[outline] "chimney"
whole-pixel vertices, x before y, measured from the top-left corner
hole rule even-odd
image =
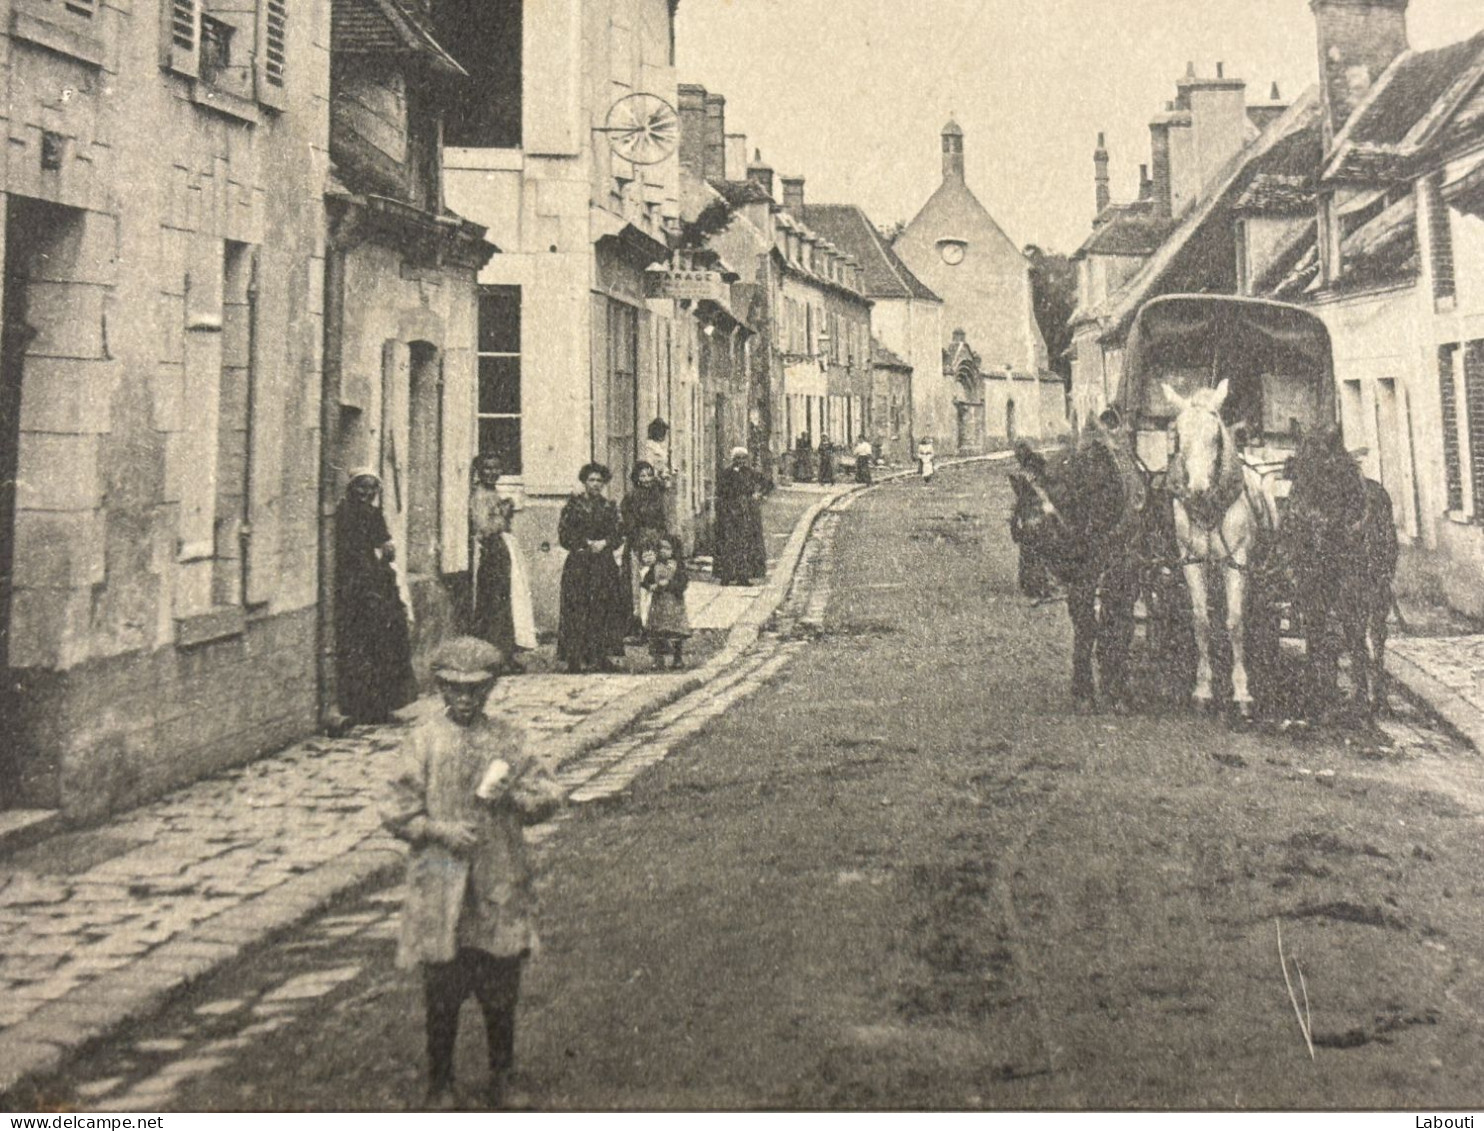
[[[1329,147],[1375,80],[1409,46],[1406,19],[1409,0],[1309,0],[1316,21],[1319,70],[1324,111],[1325,147]]]
[[[682,168],[687,175],[698,181],[705,177],[705,156],[706,122],[705,104],[707,93],[704,87],[692,84],[682,84],[677,87],[677,100],[680,123],[679,159]]]
[[[800,219],[803,219],[805,178],[798,176],[781,178],[783,196],[782,205]]]
[[[706,130],[704,175],[707,180],[725,180],[726,165],[725,158],[726,147],[725,138],[725,96],[708,92],[704,97]]]
[[[1245,81],[1224,76],[1224,64],[1218,64],[1216,78],[1200,78],[1188,76],[1177,83],[1178,103],[1189,111],[1190,126],[1187,158],[1185,150],[1172,144],[1172,165],[1171,178],[1175,199],[1188,192],[1191,200],[1202,196],[1231,158],[1245,146],[1249,124],[1245,100]]]
[[[962,181],[965,177],[964,148],[964,131],[951,117],[941,132],[943,176],[944,180],[954,179]]]
[[[747,156],[746,151],[746,135],[738,133],[727,133],[725,137],[725,180],[738,181],[746,179]]]
[[[1289,104],[1282,98],[1278,83],[1274,82],[1271,87],[1269,97],[1266,102],[1254,104],[1248,108],[1248,118],[1261,132],[1289,110]]]
[[[1151,190],[1155,214],[1169,219],[1172,212],[1172,197],[1169,126],[1168,122],[1157,120],[1150,124],[1152,169]]]
[[[755,150],[753,161],[748,166],[746,172],[748,178],[760,184],[770,197],[774,194],[774,169],[762,161],[760,150]]]
[[[1139,169],[1139,184],[1138,199],[1142,201],[1153,199],[1154,187],[1150,176],[1148,164],[1140,164]]]
[[[1096,216],[1101,216],[1111,203],[1111,195],[1109,179],[1109,157],[1103,132],[1099,132],[1094,155],[1095,179]]]

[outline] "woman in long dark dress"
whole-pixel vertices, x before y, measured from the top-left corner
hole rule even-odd
[[[612,474],[602,463],[588,463],[578,474],[584,488],[565,503],[559,517],[558,540],[567,553],[561,577],[557,656],[574,674],[586,669],[615,670],[611,657],[623,655],[625,631],[629,616],[629,594],[614,556],[623,542],[617,506],[603,496]]]
[[[762,477],[748,465],[749,453],[745,447],[733,448],[731,463],[721,474],[717,484],[714,576],[719,583],[745,585],[764,576],[766,569],[766,553],[763,533],[760,501],[764,487]]]
[[[646,461],[638,461],[631,474],[631,489],[619,505],[620,524],[626,547],[624,558],[624,571],[631,598],[631,615],[627,635],[639,636],[644,622],[640,583],[645,570],[639,559],[644,550],[654,548],[660,538],[667,533],[669,524],[667,492],[653,465]]]
[[[416,685],[412,668],[409,623],[393,567],[394,548],[379,501],[381,482],[375,474],[365,470],[354,475],[336,512],[335,615],[337,698],[341,714],[352,724],[371,724],[388,722],[393,711],[415,699]]]

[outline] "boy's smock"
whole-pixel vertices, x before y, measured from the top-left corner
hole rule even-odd
[[[534,943],[534,900],[531,871],[522,834],[523,826],[544,820],[558,809],[563,794],[545,764],[525,750],[525,732],[504,721],[482,717],[463,727],[441,714],[418,725],[404,742],[402,766],[392,785],[392,800],[382,819],[388,830],[411,843],[397,960],[399,967],[452,960],[460,947],[473,947],[504,958],[524,954]],[[455,854],[436,837],[438,822],[468,822],[476,831],[477,843],[468,853]],[[475,791],[491,762],[499,757],[511,767],[494,799],[478,799]]]

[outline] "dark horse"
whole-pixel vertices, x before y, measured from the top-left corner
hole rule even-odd
[[[1356,702],[1368,719],[1385,706],[1384,656],[1398,548],[1391,498],[1380,484],[1364,477],[1344,445],[1339,429],[1332,426],[1303,438],[1285,473],[1293,485],[1280,529],[1280,553],[1294,583],[1294,603],[1305,632],[1314,704],[1324,703],[1335,691],[1338,655],[1330,642],[1330,619],[1337,620],[1351,658]]]
[[[1128,659],[1134,628],[1133,609],[1140,587],[1135,549],[1139,515],[1134,497],[1140,486],[1115,455],[1116,439],[1096,432],[1070,450],[1043,457],[1023,442],[1016,445],[1016,455],[1024,473],[1009,476],[1016,498],[1010,524],[1012,538],[1032,554],[1067,588],[1069,610],[1074,630],[1072,692],[1078,706],[1090,707],[1095,701],[1094,660],[1103,696],[1120,708],[1128,703]]]

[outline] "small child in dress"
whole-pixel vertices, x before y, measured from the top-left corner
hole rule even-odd
[[[491,1108],[502,1107],[513,1057],[515,1013],[523,964],[533,945],[535,902],[522,828],[550,817],[561,804],[562,790],[543,763],[527,750],[524,731],[508,722],[486,716],[483,710],[506,659],[495,646],[473,637],[457,637],[440,646],[432,666],[446,709],[422,721],[405,739],[402,766],[382,821],[393,834],[410,843],[397,961],[399,968],[421,968],[424,985],[429,1082],[425,1106],[436,1111],[454,1108],[454,1053],[460,1007],[468,995],[476,997],[484,1016],[490,1077],[483,1101]]]
[[[651,594],[646,625],[650,651],[657,669],[662,668],[667,654],[672,657],[672,668],[683,668],[683,643],[691,634],[684,596],[688,580],[677,539],[670,535],[664,535],[655,544],[656,561],[646,570],[642,585]]]
[[[640,571],[641,581],[638,598],[638,614],[640,625],[646,626],[645,631],[647,640],[647,627],[652,596],[652,590],[643,586],[643,578],[648,576],[658,559],[657,551],[652,544],[646,543],[639,553]]]

